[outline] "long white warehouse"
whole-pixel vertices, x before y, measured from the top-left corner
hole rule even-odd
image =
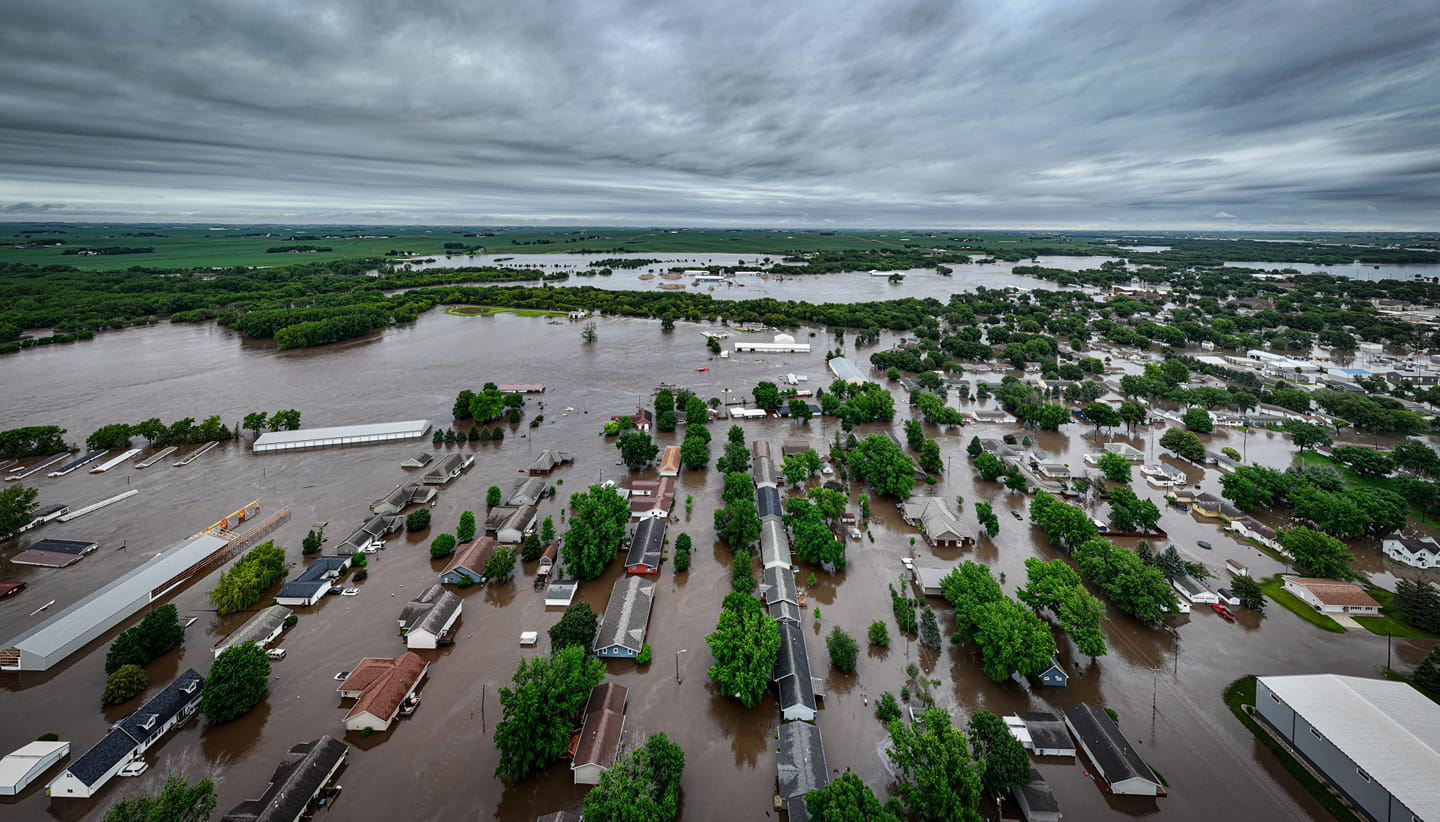
[[[253,443],[253,451],[257,453],[385,442],[420,438],[430,429],[430,420],[421,420],[306,429],[264,433]]]

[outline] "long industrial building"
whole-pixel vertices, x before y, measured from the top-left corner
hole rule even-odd
[[[257,453],[385,442],[420,438],[430,429],[430,421],[421,419],[397,422],[305,429],[264,433],[255,440],[252,450]]]
[[[7,643],[0,652],[0,670],[47,670],[150,604],[166,595],[187,581],[198,568],[225,550],[228,541],[203,532],[170,546],[149,561],[128,572]]]
[[[1440,795],[1434,784],[1440,769],[1440,708],[1407,683],[1330,674],[1257,677],[1255,709],[1270,727],[1371,819],[1399,822],[1440,819]]]

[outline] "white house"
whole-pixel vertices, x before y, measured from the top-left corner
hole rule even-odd
[[[1433,537],[1411,538],[1395,532],[1382,540],[1382,551],[1388,557],[1398,562],[1420,568],[1440,568],[1440,545]]]
[[[445,589],[438,583],[432,585],[425,591],[405,605],[398,619],[400,630],[408,649],[433,649],[442,644],[448,644],[451,640],[453,626],[461,614],[463,602],[460,596]]]
[[[1379,604],[1359,587],[1350,583],[1329,579],[1304,578],[1291,576],[1284,578],[1284,588],[1321,613],[1337,613],[1357,615],[1375,615],[1379,613]]]
[[[1218,595],[1211,591],[1198,581],[1188,575],[1182,574],[1172,579],[1172,584],[1176,591],[1193,604],[1207,604],[1218,603],[1219,599]]]
[[[1274,530],[1251,517],[1246,516],[1231,520],[1227,528],[1241,537],[1251,539],[1275,551],[1283,553],[1283,547]]]
[[[412,696],[428,669],[428,663],[416,654],[409,651],[393,659],[364,658],[337,688],[340,698],[353,698],[357,701],[343,720],[346,731],[362,731],[368,727],[377,732],[386,731],[397,716],[401,705]]]

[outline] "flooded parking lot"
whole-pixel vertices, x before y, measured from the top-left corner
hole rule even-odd
[[[42,503],[82,505],[135,488],[139,495],[69,523],[53,523],[0,548],[0,578],[28,581],[30,590],[0,603],[0,633],[7,639],[47,616],[30,612],[53,598],[51,613],[254,498],[266,513],[290,505],[293,519],[272,536],[299,567],[301,537],[322,522],[333,545],[363,520],[370,503],[414,476],[399,464],[418,449],[474,453],[475,465],[441,491],[431,531],[390,538],[355,597],[333,597],[300,612],[262,704],[237,722],[213,728],[194,720],[152,752],[149,774],[113,781],[94,801],[47,800],[41,784],[0,811],[10,820],[95,818],[129,791],[155,791],[169,772],[219,778],[219,811],[260,794],[280,756],[295,743],[343,731],[333,675],[367,656],[394,656],[403,650],[394,621],[405,601],[437,579],[428,539],[453,528],[462,510],[482,510],[487,486],[509,487],[542,448],[571,450],[576,461],[551,475],[559,493],[540,507],[563,534],[563,500],[594,482],[653,476],[617,465],[618,451],[599,431],[605,419],[648,404],[661,381],[691,388],[702,398],[748,395],[756,383],[789,372],[809,375],[809,387],[829,385],[823,331],[807,354],[712,358],[692,323],[665,334],[654,320],[600,318],[598,342],[582,345],[578,323],[517,316],[457,317],[434,311],[414,324],[336,346],[287,353],[211,325],[168,325],[103,334],[91,341],[0,358],[0,428],[58,423],[74,443],[108,422],[220,415],[229,424],[256,410],[300,409],[307,427],[428,418],[445,427],[456,392],[485,383],[545,383],[546,393],[528,397],[526,422],[509,427],[505,441],[432,447],[429,440],[261,456],[232,441],[183,468],[121,466],[104,474],[35,479]],[[1329,635],[1275,605],[1262,614],[1237,609],[1235,625],[1201,611],[1164,628],[1150,628],[1111,610],[1109,655],[1089,661],[1061,637],[1061,658],[1072,675],[1068,688],[1034,689],[1019,681],[991,684],[967,644],[927,653],[895,631],[886,585],[898,580],[904,555],[979,560],[1004,574],[1008,593],[1024,583],[1024,559],[1057,555],[1038,531],[1000,510],[1025,509],[1025,498],[974,478],[963,453],[969,438],[1020,431],[1012,425],[936,432],[951,471],[915,493],[966,499],[962,523],[974,528],[973,504],[990,500],[1001,514],[1001,533],[970,548],[930,552],[888,501],[875,500],[874,541],[848,542],[849,568],[833,576],[802,564],[799,577],[821,614],[804,614],[812,668],[827,681],[818,722],[832,771],[854,770],[883,796],[891,779],[873,701],[884,690],[899,692],[910,660],[940,682],[935,698],[962,722],[969,711],[1053,710],[1082,701],[1110,706],[1143,755],[1170,783],[1170,797],[1156,801],[1106,798],[1074,760],[1045,760],[1039,765],[1067,816],[1076,819],[1163,814],[1173,820],[1324,818],[1324,813],[1231,716],[1220,700],[1222,688],[1241,675],[1327,672],[1372,675],[1387,661],[1387,638],[1364,633]],[[490,738],[500,713],[496,694],[523,655],[521,631],[544,631],[560,617],[531,587],[531,563],[513,582],[459,591],[466,605],[454,646],[420,653],[432,661],[420,710],[385,733],[345,739],[353,746],[337,808],[352,818],[525,819],[578,804],[583,794],[563,763],[512,786],[492,778],[498,757]],[[611,676],[630,688],[626,745],[663,730],[686,751],[682,819],[759,819],[771,814],[778,716],[773,692],[751,710],[715,691],[705,674],[712,661],[704,640],[730,587],[730,552],[711,529],[722,478],[712,469],[681,474],[671,536],[688,531],[696,541],[693,565],[684,575],[663,567],[647,638],[655,653],[650,665],[608,661]],[[76,758],[137,703],[100,711],[104,652],[113,632],[50,672],[0,675],[4,751],[50,731],[69,741]],[[173,597],[183,620],[197,616],[182,647],[148,666],[153,691],[187,668],[209,669],[211,647],[246,615],[218,618],[204,598],[214,574]],[[1225,558],[1238,559],[1260,576],[1284,570],[1280,563],[1228,537],[1216,524],[1165,506],[1161,524],[1184,555],[1223,579]],[[822,636],[837,624],[859,639],[876,618],[891,624],[892,647],[868,650],[854,676],[830,671]],[[14,566],[8,559],[38,537],[94,539],[100,550],[66,570]],[[1071,423],[1058,432],[1032,433],[1035,448],[1079,471],[1082,455],[1099,447],[1093,428]],[[824,452],[837,422],[741,421],[747,440],[806,440]],[[1269,466],[1287,463],[1290,448],[1279,433],[1220,431],[1211,438]],[[622,567],[615,562],[602,578],[582,585],[578,597],[601,613]],[[1417,663],[1430,643],[1394,639],[1396,667]],[[1181,464],[1192,482],[1218,494],[1217,473]],[[1384,573],[1375,545],[1360,545],[1359,569]],[[1124,440],[1152,455],[1156,438],[1143,430]],[[935,599],[943,631],[954,627],[946,605]],[[1159,502],[1161,493],[1137,478],[1136,491]],[[660,444],[679,444],[680,433],[655,435]],[[722,442],[727,420],[710,427]],[[887,428],[861,425],[858,436]]]

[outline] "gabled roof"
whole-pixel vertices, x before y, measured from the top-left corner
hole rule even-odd
[[[1032,765],[1027,783],[1013,787],[1013,790],[1023,795],[1023,799],[1027,808],[1032,812],[1058,813],[1059,806],[1050,787],[1038,770]]]
[[[1182,589],[1184,593],[1191,597],[1211,593],[1203,584],[1187,574],[1179,574],[1172,581],[1175,586]]]
[[[782,522],[776,518],[768,518],[761,521],[761,551],[762,565],[769,567],[776,565],[790,566],[792,562],[789,540]]]
[[[348,754],[349,748],[345,743],[326,734],[319,738],[293,746],[277,766],[264,793],[259,798],[242,802],[224,816],[220,822],[292,822],[300,817],[331,775]]]
[[[662,459],[659,469],[662,472],[678,472],[681,466],[681,447],[672,445],[664,448]]]
[[[821,788],[828,784],[828,769],[819,727],[807,722],[788,722],[779,727],[779,750],[777,758],[777,773],[780,797],[785,798],[804,797],[809,791]]]
[[[1353,584],[1333,579],[1289,577],[1284,579],[1305,588],[1320,602],[1324,605],[1352,607],[1379,607],[1378,603],[1361,588]]]
[[[626,576],[615,582],[605,613],[599,624],[593,647],[597,652],[602,649],[617,646],[639,653],[643,645],[656,587],[655,581],[636,576]]]
[[[453,554],[451,560],[442,572],[442,576],[458,569],[464,568],[478,575],[483,573],[486,563],[496,550],[498,543],[493,537],[486,536],[477,539],[463,545]]]
[[[573,461],[573,455],[569,452],[546,449],[539,454],[529,467],[530,471],[548,471],[559,465]]]
[[[1397,543],[1402,551],[1413,555],[1418,554],[1432,555],[1440,552],[1440,546],[1433,537],[1417,538],[1408,537],[1398,533],[1394,533],[1385,537],[1383,541]]]
[[[510,505],[533,504],[540,499],[546,489],[546,479],[539,477],[532,477],[516,483],[515,487],[506,503]]]
[[[402,632],[423,631],[438,635],[443,631],[455,613],[461,609],[463,601],[459,595],[447,590],[437,582],[406,604],[402,610],[399,621]]]
[[[1047,712],[1017,712],[1016,716],[1023,721],[1035,748],[1050,750],[1074,750],[1075,744],[1065,727],[1064,722],[1054,714]]]
[[[193,669],[189,669],[143,705],[114,726],[104,738],[68,767],[66,771],[88,786],[93,787],[114,767],[129,756],[158,729],[175,717],[190,702],[196,698],[203,687],[204,679]]]
[[[781,638],[781,643],[772,677],[779,687],[781,710],[789,707],[802,706],[812,710],[817,707],[804,637],[798,625],[782,622],[779,627]]]
[[[917,522],[926,536],[933,541],[961,541],[964,537],[959,520],[949,512],[944,503],[937,497],[925,497],[917,501],[904,503],[904,513],[906,518]]]
[[[432,483],[447,481],[456,472],[464,467],[466,461],[464,456],[458,453],[448,455],[437,462],[423,475],[423,482]]]
[[[341,682],[337,690],[348,692],[360,691],[356,703],[346,715],[346,720],[365,712],[384,720],[392,719],[397,713],[402,702],[423,676],[429,664],[416,654],[408,651],[393,659],[368,658],[361,661],[347,679]]]
[[[777,484],[780,478],[773,460],[767,456],[758,456],[753,459],[752,468],[753,479],[757,486],[762,487]]]
[[[629,691],[623,686],[611,681],[603,681],[593,688],[584,707],[581,736],[572,759],[572,768],[579,765],[592,764],[607,768],[613,765],[617,756],[623,729],[625,708]]]
[[[259,642],[267,639],[278,631],[293,612],[288,608],[277,604],[263,609],[255,614],[241,626],[225,638],[215,649],[216,654],[226,649],[248,642]]]
[[[797,583],[790,567],[767,567],[764,571],[764,595],[767,606],[780,602],[798,603],[797,590]]]
[[[1263,676],[1258,679],[1284,702],[1420,819],[1440,819],[1440,793],[1435,790],[1435,778],[1440,772],[1440,708],[1407,683],[1328,674],[1282,676]]]
[[[762,519],[769,517],[780,517],[785,514],[777,487],[767,485],[757,489],[757,508],[758,516]]]
[[[1105,781],[1111,785],[1130,779],[1137,779],[1159,785],[1152,772],[1131,744],[1120,731],[1117,724],[1099,707],[1084,703],[1063,708],[1063,713],[1067,724],[1083,745],[1085,750]]]
[[[639,565],[658,569],[663,549],[667,523],[663,518],[651,517],[642,520],[638,525],[631,540],[625,563],[627,567]]]

